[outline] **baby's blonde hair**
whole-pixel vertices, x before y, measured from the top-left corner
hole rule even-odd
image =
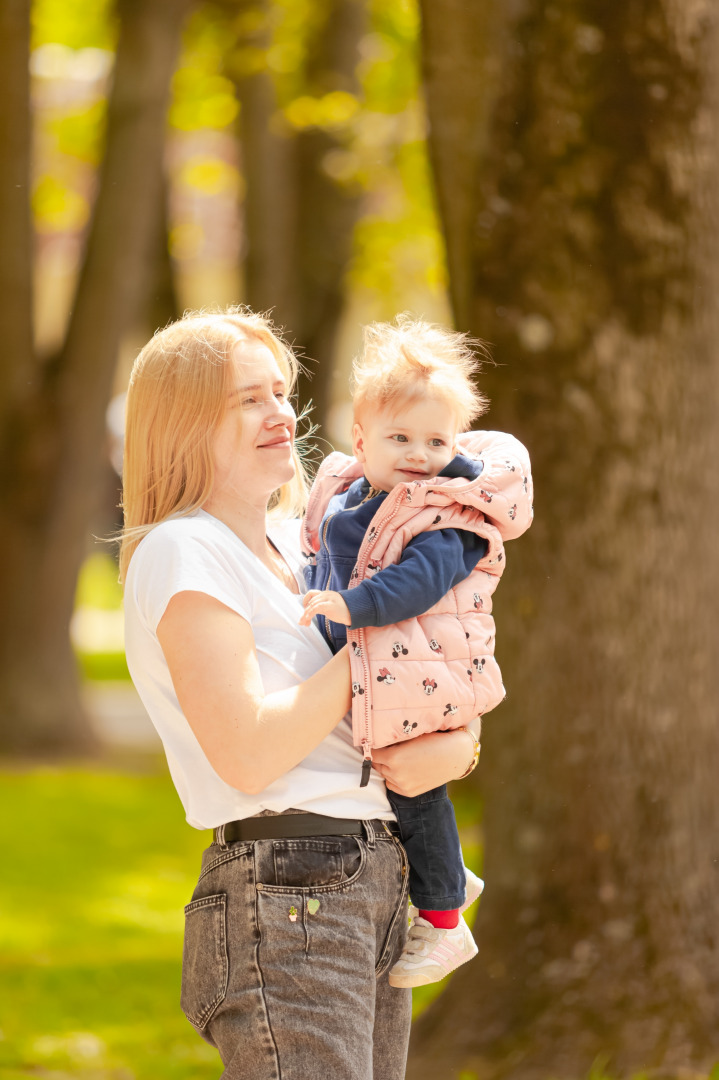
[[[132,554],[144,536],[157,524],[174,515],[189,514],[203,505],[211,494],[214,480],[212,440],[225,412],[233,374],[231,360],[234,347],[253,340],[265,345],[276,359],[286,380],[288,397],[293,392],[299,366],[291,349],[280,338],[267,317],[240,306],[216,313],[192,312],[156,333],[135,360],[127,396],[123,472],[123,498],[124,522],[120,552],[120,578],[124,580]],[[274,511],[284,516],[300,516],[306,504],[307,478],[295,447],[295,477],[276,492],[272,503]]]
[[[354,361],[352,382],[353,404],[356,420],[368,408],[392,410],[427,396],[437,397],[450,406],[456,418],[458,431],[465,431],[488,407],[488,400],[477,388],[473,377],[482,369],[478,354],[486,359],[491,358],[486,344],[465,334],[414,318],[408,314],[401,314],[391,323],[371,323],[364,328],[364,344],[362,354]]]

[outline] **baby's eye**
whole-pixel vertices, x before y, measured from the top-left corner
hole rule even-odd
[[[439,438],[435,438],[430,440],[431,446],[435,448],[445,446],[445,441]]]
[[[391,438],[399,442],[406,442],[408,441],[407,437],[403,434],[396,434],[391,436]]]

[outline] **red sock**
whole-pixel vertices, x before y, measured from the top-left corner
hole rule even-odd
[[[431,924],[433,927],[443,929],[452,929],[457,927],[459,920],[459,909],[454,909],[450,910],[419,910],[419,916]]]

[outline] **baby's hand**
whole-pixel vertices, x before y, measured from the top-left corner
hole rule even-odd
[[[321,614],[333,621],[349,626],[351,622],[351,615],[345,602],[338,592],[329,590],[311,590],[303,596],[304,611],[299,621],[300,625],[310,625],[311,619],[316,615]]]

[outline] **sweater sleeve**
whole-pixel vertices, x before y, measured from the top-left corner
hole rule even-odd
[[[406,545],[399,563],[386,567],[354,588],[340,591],[351,615],[351,628],[357,629],[367,626],[384,626],[423,614],[436,603],[456,584],[466,578],[487,551],[488,541],[472,532],[455,529],[425,531],[417,535]]]

